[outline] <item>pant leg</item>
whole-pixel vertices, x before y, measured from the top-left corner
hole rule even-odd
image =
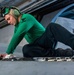
[[[22,50],[23,52],[23,56],[26,57],[44,57],[53,56],[50,54],[52,54],[50,50],[46,50],[33,44],[26,44],[28,45],[24,45]]]
[[[27,44],[29,45],[24,45],[23,50],[22,48],[23,52],[23,56],[26,57],[31,57],[29,58],[34,57],[70,57],[74,55],[74,51],[70,49],[65,50],[60,48],[55,50],[56,49],[50,49],[46,50],[37,46],[36,46],[32,44]]]
[[[40,47],[36,46],[32,44],[27,44],[29,45],[25,45],[22,50],[23,52],[23,56],[26,57],[65,57],[63,56],[68,57],[69,57],[74,55],[74,51],[70,49],[65,50],[60,48],[55,50],[56,49],[50,49],[46,50]]]
[[[38,45],[41,46],[45,48],[53,48],[54,44],[58,41],[63,43],[69,46],[73,49],[74,49],[74,35],[72,34],[66,29],[60,25],[55,23],[50,23],[47,27],[45,32],[39,39],[39,41],[37,41]]]
[[[34,43],[35,44],[45,49],[54,49],[57,42],[57,41],[54,37],[50,29],[50,24],[46,29],[42,36],[37,39]]]
[[[51,55],[56,56],[56,54],[62,55],[57,51],[54,51],[53,47],[55,43],[55,42],[59,41],[71,47],[72,48],[73,48],[74,40],[74,35],[72,34],[67,30],[63,27],[59,25],[54,23],[50,23],[46,29],[45,33],[37,40],[35,41],[33,45],[27,45],[23,47],[23,53],[24,57],[40,57],[51,56],[53,56]],[[61,49],[60,53],[62,51]]]
[[[52,23],[51,22],[47,28],[47,32],[51,32],[53,35],[53,36],[55,39],[56,40],[65,44],[69,46],[73,49],[74,47],[74,35],[70,33],[70,32],[63,27],[58,24]],[[48,33],[48,37],[50,38],[51,37]]]

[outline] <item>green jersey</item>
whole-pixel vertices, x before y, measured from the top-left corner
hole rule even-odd
[[[20,43],[23,38],[25,38],[26,39],[28,43],[32,43],[38,38],[45,32],[45,28],[31,15],[29,14],[22,14],[22,16],[20,20],[20,22],[15,25],[14,34],[11,40],[7,50],[6,53],[8,54],[12,54],[19,43]]]

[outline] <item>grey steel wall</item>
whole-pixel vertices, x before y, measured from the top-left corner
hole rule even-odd
[[[44,16],[41,21],[41,23],[44,27],[48,27],[47,26],[51,21],[53,18],[61,9],[56,11],[55,11],[51,13],[44,15]]]

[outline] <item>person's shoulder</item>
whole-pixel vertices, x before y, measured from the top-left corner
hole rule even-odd
[[[34,17],[30,14],[22,14],[22,16],[20,22],[25,22],[27,20],[32,20],[33,18]]]
[[[28,14],[23,14],[23,17],[33,17],[33,15],[26,13]]]

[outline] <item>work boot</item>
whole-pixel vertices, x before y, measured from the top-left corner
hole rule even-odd
[[[74,50],[67,48],[69,49],[65,49],[59,48],[54,51],[54,56],[59,57],[70,57],[74,56]]]

